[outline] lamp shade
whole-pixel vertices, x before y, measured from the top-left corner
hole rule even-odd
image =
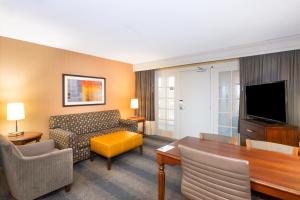
[[[131,99],[131,106],[129,106],[133,109],[138,109],[138,99]]]
[[[24,103],[8,103],[7,106],[7,120],[18,120],[25,119]]]

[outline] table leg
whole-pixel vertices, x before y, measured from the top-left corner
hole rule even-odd
[[[158,199],[160,200],[164,200],[165,190],[165,179],[164,164],[160,164],[159,166],[158,181]]]
[[[36,143],[40,141],[41,137],[37,137],[39,138],[36,138]]]
[[[111,158],[107,158],[107,170],[111,170]]]

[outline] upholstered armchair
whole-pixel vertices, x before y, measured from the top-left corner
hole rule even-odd
[[[1,150],[0,153],[0,199],[8,199],[8,190],[5,176],[4,175],[4,171],[2,161]]]
[[[25,200],[34,199],[48,193],[63,187],[68,192],[73,181],[73,160],[72,149],[57,150],[54,146],[54,141],[50,140],[42,142],[21,146],[16,146],[9,141],[3,136],[0,135],[0,151],[2,155],[3,166],[7,181],[10,193],[16,200]]]

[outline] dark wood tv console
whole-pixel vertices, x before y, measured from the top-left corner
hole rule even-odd
[[[298,129],[297,127],[285,124],[273,124],[265,122],[252,119],[244,119],[240,120],[240,144],[244,146],[245,146],[246,142],[246,139],[260,140],[265,141],[277,143],[284,144],[292,146],[299,146],[299,140]]]

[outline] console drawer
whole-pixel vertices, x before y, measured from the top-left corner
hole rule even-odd
[[[289,145],[292,146],[298,146],[299,140],[298,128],[297,127],[285,124],[268,123],[261,121],[250,119],[241,119],[240,122],[240,145],[246,146],[246,139],[258,140],[271,142]]]
[[[246,123],[241,123],[240,126],[241,141],[241,145],[245,145],[245,143],[246,139],[261,140],[266,140],[265,129],[262,127],[256,126]]]

